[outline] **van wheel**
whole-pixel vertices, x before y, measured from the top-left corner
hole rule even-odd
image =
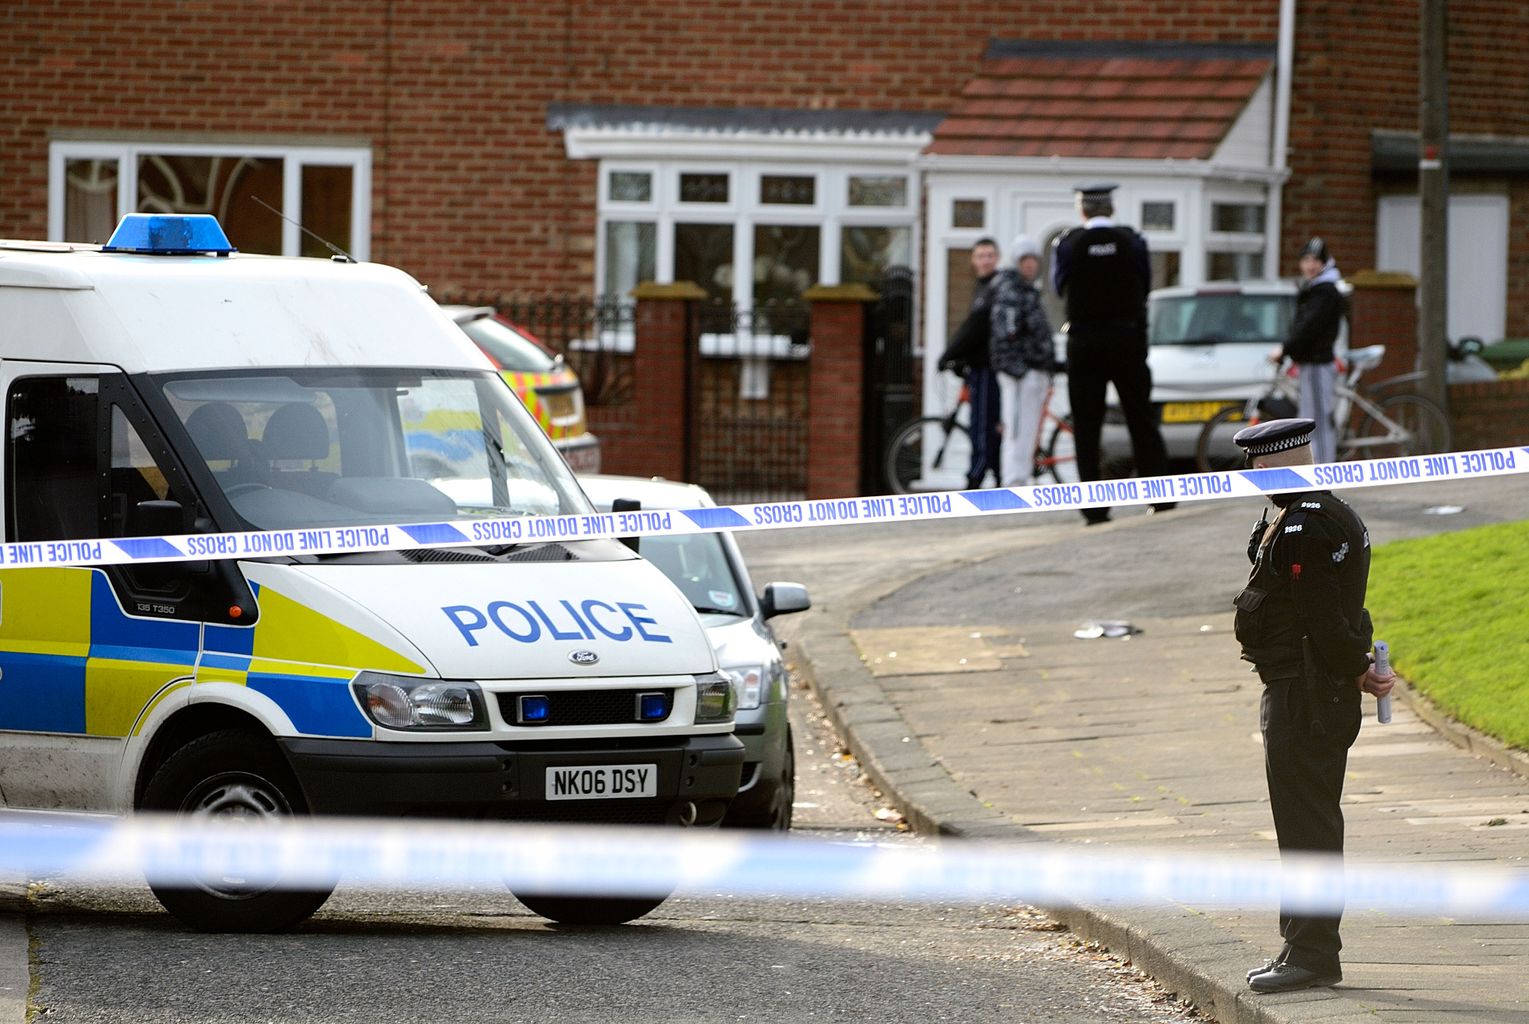
[[[145,790],[140,810],[252,822],[302,815],[306,809],[294,776],[269,740],[249,732],[226,729],[197,738],[172,754],[152,775]],[[182,922],[198,930],[229,932],[283,932],[313,914],[331,895],[333,884],[320,889],[286,890],[237,878],[220,878],[189,887],[150,882],[151,889],[165,908]]]
[[[581,926],[613,926],[623,924],[647,914],[665,902],[666,896],[638,898],[622,897],[580,897],[551,894],[529,894],[513,893],[516,899],[534,913],[561,924]]]

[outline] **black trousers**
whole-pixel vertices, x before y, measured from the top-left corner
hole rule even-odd
[[[997,483],[1001,483],[1000,439],[1000,396],[996,373],[989,366],[972,367],[966,378],[971,416],[970,436],[972,451],[967,477],[969,490],[981,488],[990,471]]]
[[[1347,754],[1358,734],[1361,715],[1359,691],[1351,685],[1321,683],[1310,691],[1303,676],[1264,677],[1260,722],[1264,742],[1266,775],[1280,854],[1295,852],[1343,853],[1344,822],[1340,806]],[[1280,933],[1285,942],[1280,958],[1322,975],[1339,972],[1340,916],[1304,916],[1290,913],[1281,907]]]
[[[1067,360],[1068,386],[1075,436],[1077,466],[1081,481],[1100,480],[1100,433],[1104,418],[1107,384],[1114,383],[1129,430],[1138,475],[1147,476],[1163,475],[1168,471],[1166,450],[1151,402],[1152,377],[1146,360],[1147,348],[1144,332],[1134,330],[1101,330],[1075,326],[1069,329]]]

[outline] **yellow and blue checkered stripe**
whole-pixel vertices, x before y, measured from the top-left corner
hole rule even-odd
[[[350,682],[360,668],[422,675],[424,668],[358,632],[268,589],[257,597],[261,610],[257,626],[240,628],[126,615],[104,573],[86,568],[0,570],[0,686],[7,698],[0,702],[0,730],[117,737],[129,736],[151,706],[176,685],[218,682],[244,685],[274,701],[303,735],[370,737],[373,730],[350,693]]]

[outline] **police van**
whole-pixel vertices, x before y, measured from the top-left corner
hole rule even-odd
[[[735,694],[691,605],[658,571],[617,540],[528,539],[516,517],[593,512],[563,461],[503,380],[409,275],[366,263],[237,254],[212,216],[129,215],[105,246],[0,241],[0,360],[6,429],[0,455],[4,540],[21,545],[0,570],[0,805],[11,808],[165,812],[261,820],[309,814],[717,825],[738,788],[744,748],[732,734]],[[320,908],[330,889],[290,891],[221,877],[193,887],[153,884],[156,897],[186,924],[213,930],[284,930]],[[663,899],[524,894],[531,910],[565,922],[616,923],[644,914]],[[159,537],[183,535],[199,560],[52,567],[60,552],[86,564],[106,546],[152,553]],[[483,521],[471,547],[399,548],[393,537],[429,538],[446,521]]]

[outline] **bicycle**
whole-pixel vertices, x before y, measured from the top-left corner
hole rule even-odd
[[[1347,368],[1341,366],[1335,389],[1334,420],[1339,426],[1337,459],[1397,457],[1449,451],[1453,436],[1447,415],[1437,404],[1417,394],[1395,394],[1375,402],[1356,388],[1364,373],[1379,365],[1385,354],[1384,344],[1349,351]],[[1196,466],[1202,472],[1240,468],[1245,460],[1230,440],[1235,428],[1279,416],[1294,415],[1298,400],[1298,384],[1285,363],[1277,367],[1269,390],[1248,400],[1245,405],[1225,407],[1204,424],[1196,445]]]
[[[963,457],[970,452],[970,432],[961,414],[969,410],[969,391],[964,381],[953,406],[945,415],[916,417],[906,422],[893,434],[884,458],[885,475],[893,493],[913,493],[926,472],[923,456],[926,439],[933,449],[928,466],[929,472],[943,469],[947,455],[958,454]],[[1055,386],[1048,386],[1044,402],[1041,432],[1046,440],[1037,447],[1032,474],[1036,480],[1048,477],[1058,483],[1076,480],[1075,461],[1071,444],[1073,429],[1070,415],[1058,418],[1050,407]]]

